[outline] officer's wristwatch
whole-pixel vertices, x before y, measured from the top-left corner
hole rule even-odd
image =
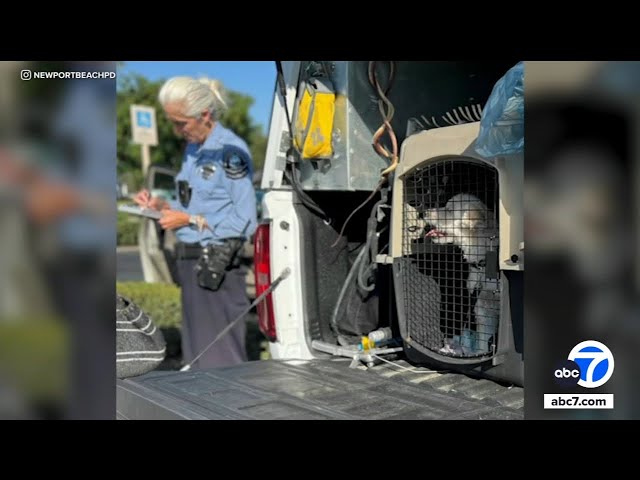
[[[189,225],[193,225],[196,226],[197,224],[197,216],[195,215],[190,215],[189,220]]]

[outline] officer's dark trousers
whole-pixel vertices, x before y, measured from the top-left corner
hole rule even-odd
[[[197,276],[194,268],[198,260],[180,259],[177,264],[181,287],[182,311],[182,351],[184,364],[189,363],[207,347],[227,325],[228,325],[250,304],[246,295],[246,284],[244,272],[237,268],[227,272],[219,289],[214,291],[200,287],[197,282]],[[199,369],[232,365],[247,361],[245,342],[246,325],[244,317],[198,359],[191,369]]]
[[[48,267],[47,271],[51,290],[58,312],[65,317],[71,333],[70,368],[71,378],[68,403],[64,418],[69,419],[115,419],[115,330],[113,325],[115,292],[115,258],[100,252],[87,253],[83,255],[71,250],[59,255],[59,260]]]

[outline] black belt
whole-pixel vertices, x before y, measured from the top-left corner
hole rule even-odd
[[[191,259],[198,259],[201,255],[204,247],[198,243],[191,243],[177,242],[175,248],[175,253],[176,259],[190,260]],[[239,239],[240,240],[244,240],[244,239],[234,237],[222,240],[226,243],[226,241]]]
[[[203,247],[198,243],[186,243],[178,242],[175,247],[175,254],[177,259],[189,260],[190,259],[198,259],[202,253]]]

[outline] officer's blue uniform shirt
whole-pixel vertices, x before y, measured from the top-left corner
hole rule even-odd
[[[80,79],[71,81],[64,97],[61,109],[57,113],[52,132],[55,138],[61,140],[70,139],[77,148],[77,164],[76,169],[56,168],[49,172],[52,176],[67,183],[73,188],[90,195],[97,194],[104,198],[112,200],[112,206],[117,201],[114,186],[117,182],[113,161],[117,154],[115,142],[115,112],[113,108],[115,97],[115,79],[99,79],[88,82]],[[57,230],[62,244],[77,251],[94,251],[98,249],[109,251],[115,247],[115,238],[113,234],[115,226],[115,214],[110,220],[96,215],[77,212],[57,221]],[[75,65],[73,70],[87,70]]]
[[[225,238],[238,237],[249,238],[255,231],[257,224],[255,191],[252,182],[253,170],[251,157],[246,143],[230,130],[218,123],[203,144],[188,144],[181,169],[176,178],[176,192],[178,193],[178,182],[187,181],[192,193],[187,207],[183,206],[180,200],[170,202],[171,209],[184,211],[192,215],[203,215],[214,232],[205,228],[201,233],[194,224],[176,229],[176,235],[179,241],[187,243],[199,243],[204,246],[211,243],[218,244]]]

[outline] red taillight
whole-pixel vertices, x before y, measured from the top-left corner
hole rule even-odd
[[[265,223],[258,226],[254,238],[254,259],[256,298],[269,288],[271,282],[270,259],[270,224]],[[268,340],[273,342],[277,339],[274,313],[273,310],[272,295],[270,292],[257,306],[257,310],[260,330]]]

